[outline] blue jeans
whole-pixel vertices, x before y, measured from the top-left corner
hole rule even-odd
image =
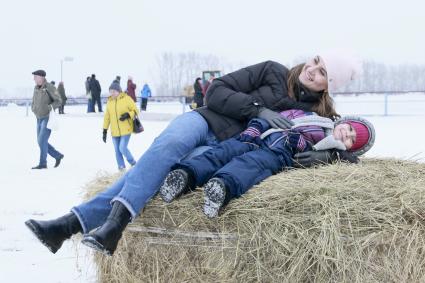
[[[93,101],[92,99],[88,99],[87,108],[87,113],[95,112],[94,107]]]
[[[123,136],[113,137],[112,138],[112,139],[114,146],[117,164],[119,169],[123,169],[126,167],[124,162],[123,155],[124,155],[129,164],[134,165],[136,162],[128,149],[128,145],[131,135],[131,134]]]
[[[47,165],[47,153],[51,156],[56,159],[62,158],[63,155],[59,152],[50,144],[48,142],[51,132],[51,130],[46,127],[49,119],[49,117],[45,117],[43,118],[37,118],[37,141],[40,149],[40,153],[39,164],[43,166]]]
[[[185,113],[174,119],[162,133],[157,137],[149,148],[136,163],[136,165],[117,181],[104,191],[98,194],[87,202],[75,207],[71,210],[79,219],[84,232],[87,233],[93,229],[102,225],[105,221],[111,210],[113,201],[120,201],[129,211],[133,219],[137,216],[147,203],[158,191],[163,181],[173,165],[177,163],[197,147],[205,145],[212,146],[219,144],[216,137],[209,129],[207,122],[199,113],[193,111]]]

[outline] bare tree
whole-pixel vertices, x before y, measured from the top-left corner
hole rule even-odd
[[[224,59],[210,54],[205,55],[194,52],[179,53],[165,52],[156,57],[157,67],[155,79],[155,84],[157,87],[156,93],[157,92],[159,96],[178,96],[183,94],[185,86],[193,84],[196,78],[201,76],[203,70],[221,70],[223,74],[228,71],[232,71],[235,69],[231,69],[234,65],[231,64]]]

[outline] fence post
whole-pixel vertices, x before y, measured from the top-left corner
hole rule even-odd
[[[186,96],[181,96],[182,100],[181,98],[182,102],[182,104],[183,110],[182,108],[182,113],[185,113],[186,101]]]
[[[384,116],[388,116],[388,93],[385,93],[384,98]]]
[[[28,117],[29,113],[29,102],[30,101],[26,100],[26,117]]]

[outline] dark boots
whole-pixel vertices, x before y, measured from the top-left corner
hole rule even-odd
[[[107,255],[112,255],[116,249],[119,241],[125,228],[130,221],[131,217],[130,213],[124,205],[118,201],[114,201],[112,209],[105,223],[100,227],[94,231],[84,236],[82,243],[94,249]]]
[[[66,239],[69,239],[72,235],[82,231],[81,225],[78,219],[74,213],[70,213],[54,220],[46,221],[38,221],[31,219],[25,222],[25,224],[33,233],[52,253],[56,253]]]
[[[38,165],[31,168],[32,169],[47,169],[47,165]]]
[[[160,189],[159,193],[161,197],[165,202],[169,203],[179,196],[188,192],[194,189],[195,187],[194,183],[194,179],[188,171],[181,169],[175,169],[170,172],[166,177]]]
[[[60,165],[61,161],[64,157],[64,155],[61,155],[60,157],[55,160],[55,163],[54,168],[58,167]]]
[[[227,191],[224,181],[221,179],[216,177],[209,180],[204,186],[204,203],[203,212],[208,218],[212,218],[217,217],[220,210],[226,203],[229,194]]]

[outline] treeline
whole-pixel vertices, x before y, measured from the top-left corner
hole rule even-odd
[[[372,91],[425,91],[425,66],[423,65],[404,64],[400,65],[388,65],[373,61],[365,61],[363,64],[363,72],[362,76],[344,89],[341,91]]]

